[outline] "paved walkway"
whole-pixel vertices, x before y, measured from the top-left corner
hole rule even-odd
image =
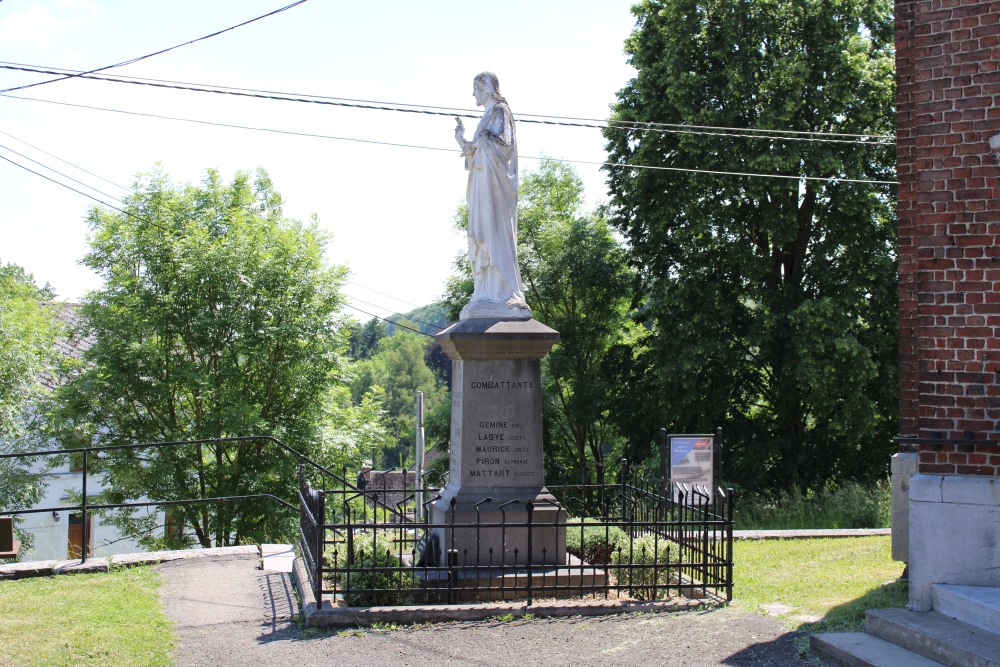
[[[261,571],[255,555],[236,554],[167,562],[156,567],[165,580],[161,590],[165,611],[175,624],[180,639],[176,657],[178,667],[197,665],[466,665],[483,666],[644,665],[681,666],[714,665],[770,665],[786,667],[812,664],[799,654],[805,642],[796,642],[797,634],[785,632],[780,620],[731,608],[694,609],[662,614],[629,614],[606,617],[575,617],[510,621],[448,622],[372,630],[354,629],[338,632],[302,628],[293,618],[300,611],[288,573]]]

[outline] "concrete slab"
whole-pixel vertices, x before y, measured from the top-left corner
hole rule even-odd
[[[261,569],[267,571],[291,573],[292,571],[295,558],[295,554],[292,545],[288,544],[260,544],[261,565]]]
[[[292,579],[300,594],[303,619],[306,627],[341,627],[370,626],[376,623],[397,623],[404,624],[483,620],[509,614],[515,617],[531,616],[536,617],[599,616],[641,612],[645,613],[703,609],[711,600],[678,598],[655,602],[628,602],[612,600],[580,601],[542,600],[529,605],[525,602],[501,602],[442,605],[413,605],[393,607],[336,607],[326,598],[319,606],[311,589],[306,568],[301,558],[296,558]],[[720,606],[725,606],[725,601],[716,600]]]
[[[942,663],[937,662],[884,640],[862,632],[854,633],[828,633],[812,635],[810,639],[810,649],[827,664],[848,667],[943,667]]]
[[[0,579],[14,579],[62,574],[105,572],[112,566],[129,566],[153,564],[178,560],[218,556],[251,555],[256,556],[260,553],[258,547],[253,544],[243,546],[221,547],[213,548],[148,552],[89,558],[84,563],[80,559],[64,560],[30,561],[0,565]]]
[[[865,629],[868,633],[945,664],[973,667],[1000,667],[1000,636],[934,612],[917,612],[904,609],[881,609],[867,611]]]
[[[932,587],[932,595],[935,612],[995,634],[1000,634],[1000,588],[989,587],[937,584]]]

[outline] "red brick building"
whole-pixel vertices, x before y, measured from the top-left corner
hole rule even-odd
[[[900,429],[902,449],[914,452],[917,475],[910,480],[909,551],[912,607],[919,610],[933,608],[931,589],[937,583],[1000,587],[1000,445],[996,444],[1000,427],[1000,129],[1000,2],[966,2],[955,0],[896,1],[897,97],[897,159],[899,190]]]

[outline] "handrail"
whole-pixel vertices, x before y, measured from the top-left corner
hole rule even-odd
[[[229,442],[248,442],[264,440],[272,442],[306,462],[318,470],[332,477],[338,482],[352,488],[357,488],[338,474],[272,436],[266,435],[254,436],[236,436],[219,438],[141,443],[47,450],[30,452],[4,453],[0,454],[0,459],[13,458],[24,458],[49,455],[60,455],[89,452],[150,448],[203,444],[219,444]]]
[[[298,507],[272,494],[261,494],[234,496],[110,504],[92,504],[87,501],[87,482],[89,475],[88,457],[91,452],[160,448],[189,445],[258,442],[262,441],[274,443],[284,450],[296,456],[301,464],[306,463],[344,486],[357,490],[356,486],[347,481],[345,476],[340,475],[272,436],[265,435],[231,437],[129,444],[5,453],[0,453],[0,459],[21,459],[45,456],[81,454],[83,459],[82,473],[83,480],[81,504],[72,506],[61,506],[20,510],[0,510],[0,516],[12,516],[56,511],[77,510],[83,512],[81,562],[86,563],[89,549],[89,511],[95,510],[140,507],[156,507],[213,502],[227,502],[265,499],[274,501],[297,512]]]

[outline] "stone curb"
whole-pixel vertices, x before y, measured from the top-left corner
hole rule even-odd
[[[303,619],[305,627],[347,627],[368,626],[378,623],[395,623],[406,624],[454,621],[481,621],[509,614],[519,618],[527,616],[542,617],[591,616],[633,613],[673,612],[697,609],[707,606],[724,606],[725,602],[720,598],[690,599],[676,599],[652,602],[551,600],[537,601],[529,605],[525,602],[496,602],[450,605],[418,605],[387,607],[333,607],[328,600],[318,607],[310,585],[307,571],[302,558],[295,558],[292,574],[292,580],[300,594]]]
[[[793,539],[847,538],[856,537],[883,536],[891,535],[891,529],[886,528],[878,529],[806,529],[784,530],[745,530],[733,531],[733,540]]]
[[[31,561],[0,566],[0,580],[15,579],[63,574],[107,572],[109,568],[143,565],[205,557],[237,555],[247,555],[260,556],[259,546],[254,545],[178,550],[114,555],[110,557],[99,557],[89,558],[85,563],[78,560],[61,560]]]

